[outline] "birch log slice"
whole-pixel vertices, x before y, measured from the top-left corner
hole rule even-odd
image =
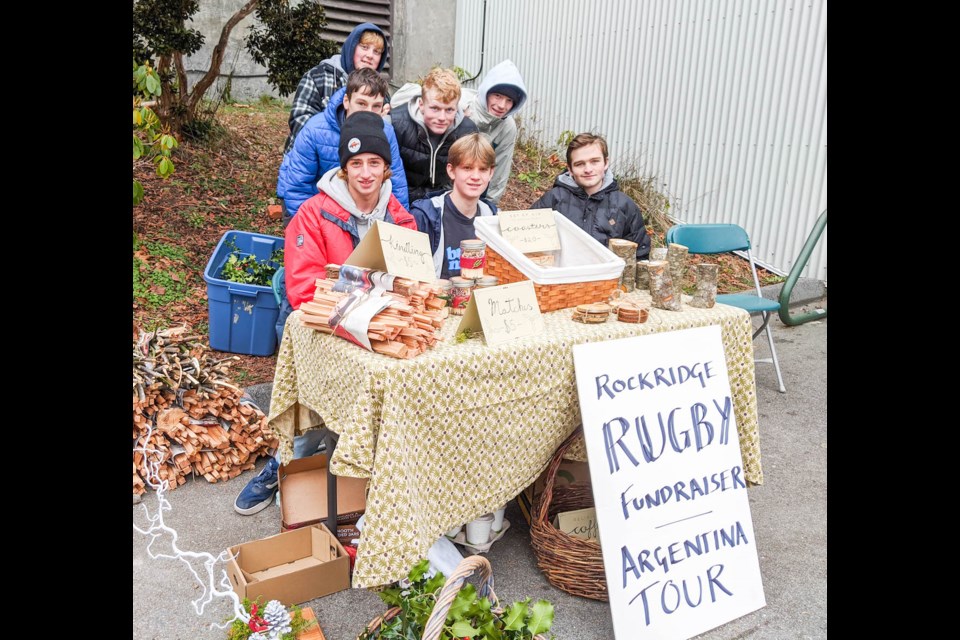
[[[659,260],[655,261],[651,260],[648,266],[650,283],[650,290],[653,306],[657,308],[674,311],[679,311],[681,308],[680,299],[674,295],[674,291],[669,269],[669,263],[664,260]]]
[[[697,275],[696,292],[689,304],[694,307],[701,308],[713,308],[716,301],[719,268],[719,264],[703,263],[697,264]]]
[[[609,239],[608,245],[609,249],[616,255],[620,257],[625,261],[626,265],[620,277],[620,284],[624,286],[626,292],[632,292],[635,287],[636,253],[637,243],[624,239],[615,239]]]
[[[668,252],[667,259],[669,263],[670,274],[672,279],[675,297],[679,300],[682,300],[683,288],[687,270],[687,263],[689,250],[686,246],[674,243],[668,244]]]
[[[636,273],[635,288],[640,291],[649,291],[649,272],[648,267],[650,260],[642,260],[637,262],[636,267]]]

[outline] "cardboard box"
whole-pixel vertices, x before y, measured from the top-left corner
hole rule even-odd
[[[596,511],[594,507],[587,508],[564,512],[559,513],[554,517],[553,524],[559,530],[573,537],[588,539],[599,540],[598,528],[596,515]]]
[[[279,483],[281,522],[281,531],[288,531],[326,521],[328,513],[327,504],[327,454],[317,454],[304,458],[299,458],[279,467]],[[337,476],[337,525],[355,524],[365,510],[368,480]]]
[[[287,606],[304,602],[350,588],[349,558],[343,547],[332,533],[322,523],[230,547],[229,551],[234,556],[229,562],[227,568],[234,590],[239,597],[254,600],[261,596],[265,603],[275,599]]]

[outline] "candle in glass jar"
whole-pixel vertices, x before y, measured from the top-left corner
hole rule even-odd
[[[471,297],[474,283],[472,279],[459,276],[455,276],[450,278],[452,285],[451,313],[455,315],[464,315],[468,303]]]
[[[461,241],[460,246],[461,251],[460,260],[460,276],[469,279],[476,279],[484,276],[485,258],[485,241],[478,239],[469,239]]]

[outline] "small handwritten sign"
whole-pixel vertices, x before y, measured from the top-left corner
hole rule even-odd
[[[615,636],[618,640],[647,639],[687,639],[765,606],[765,602],[737,430],[737,426],[719,326],[715,325],[623,339],[573,345],[573,357],[595,505]]]
[[[587,508],[559,513],[554,520],[554,524],[560,531],[572,536],[587,539],[599,539],[599,533],[595,508],[591,507]]]
[[[364,267],[387,272],[393,275],[425,282],[434,282],[436,275],[428,234],[381,221],[375,221],[373,226],[343,264]]]
[[[528,280],[499,286],[474,289],[463,318],[457,330],[482,331],[487,345],[491,346],[533,336],[543,331],[544,323],[532,282]]]
[[[561,246],[554,213],[552,209],[534,209],[532,210],[506,211],[499,212],[497,218],[499,222],[501,234],[504,238],[523,253],[542,251],[560,250]]]

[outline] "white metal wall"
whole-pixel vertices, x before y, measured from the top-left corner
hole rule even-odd
[[[458,0],[455,64],[480,77],[467,86],[475,86],[489,68],[507,58],[517,63],[531,96],[521,115],[524,128],[544,145],[555,146],[563,131],[596,131],[608,138],[614,172],[632,164],[647,176],[655,176],[670,199],[672,216],[682,222],[737,222],[749,232],[757,261],[782,274],[789,272],[818,217],[827,205],[827,119],[826,0]],[[826,230],[801,276],[827,281]]]

